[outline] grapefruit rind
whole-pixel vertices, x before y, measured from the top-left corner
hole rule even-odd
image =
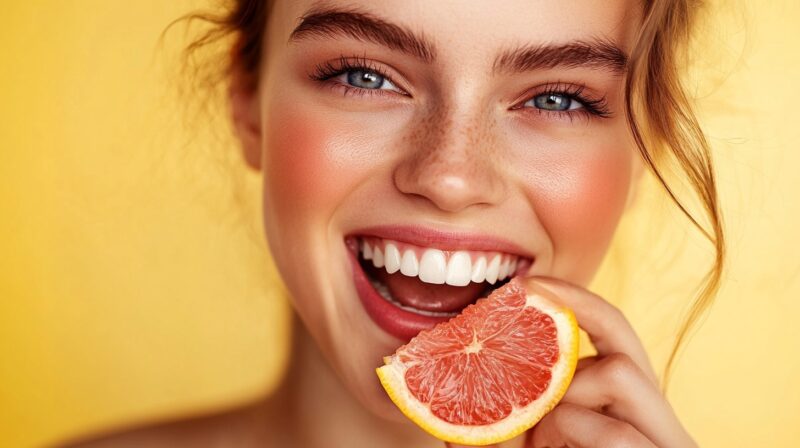
[[[567,308],[555,306],[552,302],[538,295],[528,293],[527,298],[529,303],[535,304],[536,308],[552,317],[558,330],[559,357],[552,369],[552,379],[546,390],[535,400],[522,408],[515,408],[508,417],[489,425],[457,425],[449,423],[434,415],[426,405],[420,402],[409,392],[404,375],[407,367],[394,356],[384,358],[385,365],[376,369],[380,381],[390,398],[403,414],[423,429],[438,439],[449,442],[468,445],[485,445],[503,442],[520,434],[532,427],[559,402],[566,392],[574,374],[578,358],[579,339],[578,324],[572,311]]]

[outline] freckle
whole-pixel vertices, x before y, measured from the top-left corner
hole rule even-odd
[[[437,104],[426,111],[412,123],[408,135],[402,140],[413,154],[409,160],[411,164],[410,169],[414,172],[418,172],[421,165],[425,164],[428,173],[436,173],[443,168],[442,163],[441,145],[445,144],[447,130],[452,124],[452,119],[444,106]]]

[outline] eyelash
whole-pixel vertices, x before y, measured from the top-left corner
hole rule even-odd
[[[314,72],[309,76],[312,80],[329,85],[333,88],[341,88],[344,96],[354,95],[363,96],[381,96],[393,94],[383,89],[365,89],[331,81],[329,80],[346,72],[359,70],[373,72],[395,84],[394,81],[373,63],[365,58],[357,57],[348,58],[341,55],[335,62],[327,61],[321,64],[316,64]]]
[[[536,93],[528,97],[519,106],[515,106],[511,109],[533,109],[530,113],[535,113],[561,116],[572,119],[579,115],[590,117],[607,118],[612,116],[605,96],[597,98],[589,96],[585,92],[586,86],[559,82],[549,83],[539,88]],[[313,80],[328,85],[332,88],[340,88],[344,96],[354,95],[361,96],[380,96],[391,95],[399,92],[389,91],[382,89],[366,89],[352,86],[338,82],[332,82],[331,79],[349,71],[366,71],[375,73],[397,86],[395,82],[372,62],[364,58],[358,57],[349,58],[342,56],[334,61],[326,61],[315,66],[315,71],[308,76]],[[534,107],[522,107],[525,103],[541,95],[560,95],[579,102],[583,107],[579,109],[559,111],[550,111]],[[403,93],[399,93],[406,96],[410,95]]]
[[[573,118],[578,114],[582,114],[585,116],[595,116],[599,118],[608,118],[612,116],[606,96],[598,97],[592,97],[585,92],[587,87],[582,84],[578,85],[559,81],[553,83],[549,83],[538,88],[536,92],[532,96],[528,96],[523,105],[532,99],[544,95],[554,95],[565,96],[571,100],[579,102],[583,107],[579,109],[562,111],[549,111],[534,107],[530,108],[532,113],[566,114],[567,117]],[[523,109],[522,105],[513,107],[515,109]]]

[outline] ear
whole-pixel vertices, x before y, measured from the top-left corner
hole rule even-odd
[[[231,69],[230,78],[230,84],[228,93],[235,134],[239,140],[243,151],[243,156],[248,166],[255,170],[261,170],[261,146],[262,140],[261,117],[261,111],[258,92],[258,79],[257,74],[249,73],[238,63],[234,63]]]

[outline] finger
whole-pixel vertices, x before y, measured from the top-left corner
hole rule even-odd
[[[597,356],[587,356],[589,357],[580,358],[577,363],[576,368],[576,372],[577,372],[586,368],[596,363],[600,358]]]
[[[585,330],[589,336],[600,357],[613,353],[620,352],[627,354],[642,370],[654,384],[658,384],[657,378],[644,348],[632,327],[620,310],[601,297],[583,288],[557,279],[541,277],[530,277],[523,280],[528,293],[536,293],[556,302],[561,303],[572,309],[581,328]]]
[[[572,448],[607,447],[655,448],[656,446],[645,436],[628,423],[606,416],[586,408],[576,405],[563,402],[557,406],[529,431],[526,448],[562,447],[567,446]]]
[[[684,447],[695,446],[695,443],[683,428],[674,412],[657,387],[648,379],[635,362],[625,354],[617,353],[605,357],[576,373],[561,403],[567,403],[603,413],[612,418],[627,422],[659,447]]]

